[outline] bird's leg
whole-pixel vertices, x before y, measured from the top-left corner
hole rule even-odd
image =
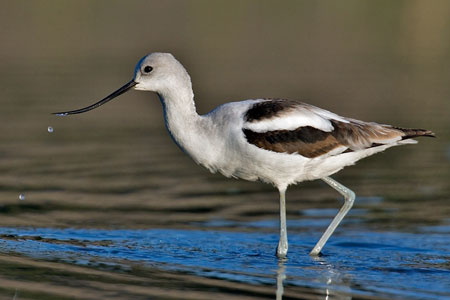
[[[285,197],[286,187],[282,187],[284,188],[279,188],[280,200],[280,238],[276,253],[277,257],[282,258],[286,257],[286,256],[288,249],[287,231],[286,224],[286,212]]]
[[[344,196],[344,204],[329,226],[313,249],[310,253],[310,255],[319,255],[319,254],[329,238],[333,233],[353,205],[355,198],[355,193],[351,190],[329,177],[325,177],[321,179]]]

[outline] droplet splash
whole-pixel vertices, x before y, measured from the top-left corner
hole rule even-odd
[[[48,129],[47,129],[49,133],[53,133],[53,129],[54,131],[53,127],[49,126],[48,125]]]
[[[25,195],[24,194],[20,194],[19,196],[19,200],[23,201],[24,199],[25,201]]]

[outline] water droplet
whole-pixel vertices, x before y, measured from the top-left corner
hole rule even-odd
[[[19,200],[23,200],[21,201],[25,200],[25,194],[20,194],[19,196]]]
[[[53,127],[49,126],[48,127],[48,132],[51,133],[53,132]]]

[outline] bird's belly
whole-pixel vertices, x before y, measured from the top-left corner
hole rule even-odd
[[[276,186],[284,184],[290,184],[308,179],[305,170],[309,159],[297,154],[279,153],[260,149],[253,146],[241,148],[239,152],[233,153],[227,153],[209,166],[205,165],[211,172],[219,172],[227,177],[239,178],[250,181],[254,181],[259,180]]]

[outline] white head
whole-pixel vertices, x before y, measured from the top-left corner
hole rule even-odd
[[[152,91],[164,96],[168,94],[172,91],[175,91],[180,94],[183,91],[187,93],[189,97],[193,97],[191,81],[187,72],[180,62],[177,61],[171,53],[151,53],[141,59],[136,66],[133,79],[116,91],[96,103],[81,109],[64,112],[55,113],[56,115],[63,116],[81,113],[94,109],[102,105],[120,95],[133,88],[137,90]]]
[[[133,79],[137,84],[133,87],[137,90],[153,91],[159,93],[163,92],[168,89],[175,88],[181,86],[191,85],[190,77],[184,67],[176,60],[172,54],[168,53],[152,53],[147,55],[140,60],[136,66],[135,70],[135,74]]]

